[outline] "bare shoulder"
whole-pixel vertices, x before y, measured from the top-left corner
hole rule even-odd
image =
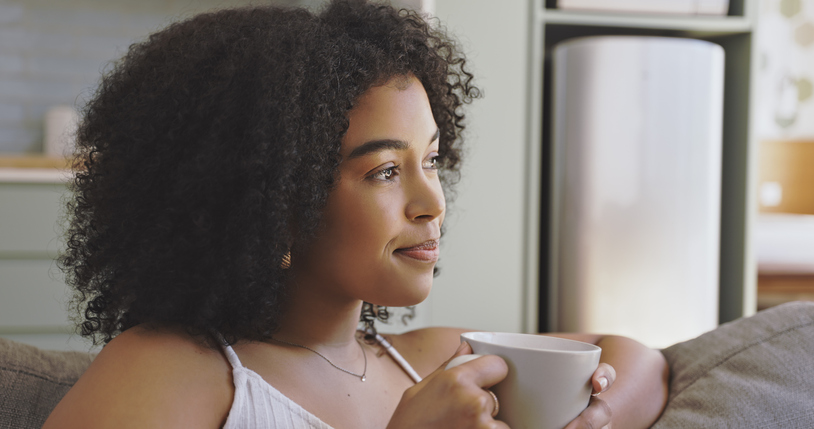
[[[460,335],[471,330],[457,328],[439,327],[431,327],[412,331],[399,335],[393,335],[387,337],[395,347],[423,378],[434,371],[442,364],[453,356],[460,344]]]
[[[223,424],[231,406],[233,391],[231,367],[219,349],[195,339],[180,329],[160,328],[147,328],[139,326],[125,331],[106,345],[88,369],[53,411],[43,428],[105,427],[218,427]]]

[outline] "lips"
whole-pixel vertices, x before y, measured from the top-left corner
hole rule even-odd
[[[428,240],[422,243],[412,246],[397,249],[394,253],[416,260],[423,262],[435,262],[438,260],[440,252],[438,246],[439,242],[436,238],[432,240]]]

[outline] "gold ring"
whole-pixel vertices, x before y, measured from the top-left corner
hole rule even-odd
[[[499,402],[497,396],[491,390],[485,389],[484,390],[490,394],[494,402],[494,409],[491,415],[493,418],[496,417],[499,411],[500,405],[499,407]]]

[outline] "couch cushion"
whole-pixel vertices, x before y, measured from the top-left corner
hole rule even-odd
[[[814,428],[814,303],[795,302],[768,309],[752,317],[736,320],[692,340],[674,345],[662,351],[671,367],[671,383],[667,407],[654,428],[771,428]]]
[[[90,364],[95,354],[76,352],[44,351],[32,346],[0,338],[0,428],[40,428],[52,410]]]

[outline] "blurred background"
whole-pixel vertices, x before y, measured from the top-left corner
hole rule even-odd
[[[731,0],[719,16],[700,16],[694,12],[671,13],[568,9],[565,2],[530,0],[499,2],[484,0],[405,0],[392,2],[436,17],[459,39],[485,96],[470,108],[467,136],[469,146],[463,180],[447,219],[449,230],[442,244],[441,274],[429,301],[400,313],[406,323],[388,327],[396,331],[431,325],[452,325],[486,330],[530,332],[549,329],[550,294],[560,286],[551,282],[550,213],[552,209],[550,171],[551,52],[555,44],[577,37],[597,35],[635,35],[695,38],[721,44],[726,52],[721,213],[719,304],[718,322],[725,322],[791,299],[814,299],[814,136],[814,0]],[[88,345],[74,335],[65,308],[67,291],[53,260],[59,250],[67,173],[65,155],[70,155],[71,130],[83,105],[92,95],[99,78],[130,45],[173,22],[206,10],[263,2],[225,0],[0,0],[0,336],[54,349],[87,349]],[[276,0],[274,4],[320,8],[321,0]],[[644,300],[630,306],[648,306]]]
[[[814,6],[814,2],[807,0],[763,0],[760,4],[757,26],[757,73],[755,122],[759,151],[757,167],[758,181],[756,190],[759,214],[754,231],[756,254],[758,262],[758,308],[762,309],[791,299],[814,300],[814,168],[814,99]]]

